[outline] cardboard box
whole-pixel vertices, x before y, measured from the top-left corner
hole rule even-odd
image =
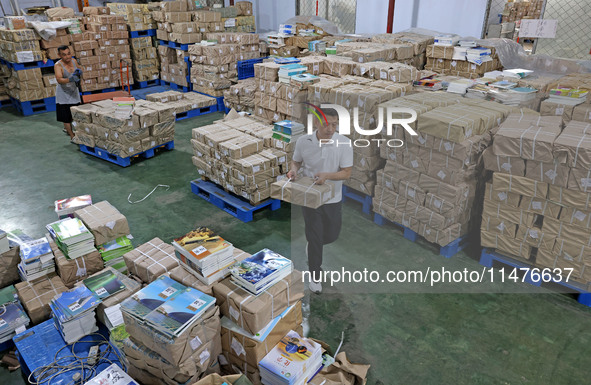
[[[321,185],[317,185],[311,178],[303,177],[293,181],[289,181],[285,179],[276,182],[271,185],[271,197],[298,205],[311,208],[317,208],[332,199],[335,194],[333,183],[328,183]]]
[[[575,207],[579,208],[583,210],[591,210],[591,193],[587,193],[582,191],[567,189],[555,186],[549,186],[548,199],[552,201],[567,207]]]
[[[557,162],[551,163],[547,163],[532,161],[527,161],[527,165],[525,177],[561,187],[567,187],[569,179],[570,168]]]
[[[504,254],[524,259],[529,260],[531,256],[531,251],[532,247],[523,241],[501,235],[485,231],[481,231],[481,243],[483,247],[493,248]]]
[[[114,207],[108,201],[102,201],[74,212],[75,216],[84,222],[88,229],[95,236],[95,245],[101,245],[126,235],[130,234],[129,226],[125,217]]]
[[[58,20],[64,18],[74,18],[75,16],[74,11],[72,8],[66,7],[57,7],[53,8],[50,8],[45,10],[45,14],[51,22],[51,20]]]
[[[586,123],[572,121],[568,124],[562,133],[554,140],[553,155],[558,162],[567,164],[573,168],[591,169],[591,126]]]
[[[499,155],[499,156],[494,155],[493,148],[487,148],[482,155],[485,169],[490,170],[496,172],[505,173],[518,176],[524,176],[525,174],[526,165],[525,160],[518,157],[503,156]]]
[[[574,225],[587,229],[591,228],[591,211],[581,210],[577,208],[563,207],[559,218],[561,222],[564,222],[569,224]],[[553,218],[558,219],[558,216]]]
[[[573,113],[575,106],[566,104],[556,103],[549,100],[545,100],[541,102],[540,108],[540,112],[542,116],[561,116],[564,122],[569,122],[572,118]]]
[[[548,184],[546,183],[523,177],[516,176],[500,173],[493,173],[493,185],[496,189],[507,192],[512,192],[531,197],[541,198],[545,199],[548,195]]]
[[[591,246],[591,229],[581,227],[577,225],[566,223],[549,217],[545,217],[542,227],[542,230],[546,233],[556,238],[560,238],[573,243],[587,246]]]
[[[84,7],[82,11],[84,16],[101,15],[110,15],[110,8],[106,7],[98,7],[94,6],[92,7]],[[74,17],[73,13],[72,11],[72,16],[67,16],[70,17]]]
[[[481,230],[484,231],[495,234],[505,236],[509,238],[515,238],[517,233],[517,229],[518,225],[510,222],[503,219],[490,217],[491,216],[483,216],[481,226]]]
[[[135,249],[125,254],[123,257],[129,272],[141,278],[145,283],[149,283],[153,281],[161,275],[180,265],[174,254],[174,248],[169,244],[167,244],[158,238],[155,238],[141,245]]]
[[[44,276],[33,282],[20,282],[15,285],[19,299],[32,322],[36,324],[46,320],[51,315],[51,311],[49,304],[54,297],[66,291],[67,287],[63,283],[57,275]]]
[[[75,284],[85,279],[89,276],[103,269],[104,265],[103,260],[99,252],[95,251],[91,253],[78,258],[72,259],[67,258],[54,242],[50,240],[50,246],[55,257],[55,261],[57,272],[65,285],[69,288],[74,288]]]
[[[556,139],[560,134],[561,131],[559,127],[542,127],[530,126],[526,128],[515,127],[515,125],[503,125],[495,135],[495,139],[493,143],[493,151],[495,155],[519,157],[519,158],[541,162],[552,163],[554,159],[553,150],[553,145]]]
[[[220,307],[222,315],[228,317],[245,331],[255,334],[268,324],[273,318],[285,311],[288,307],[297,303],[303,298],[303,290],[302,273],[294,269],[292,273],[276,284],[270,287],[263,296],[255,297],[233,284],[228,278],[214,285],[213,289],[216,300]]]
[[[519,207],[519,204],[521,199],[521,195],[516,193],[512,193],[503,191],[496,188],[490,183],[486,183],[484,191],[484,195],[485,199],[491,200],[511,206],[515,208]]]
[[[586,193],[591,193],[591,170],[582,169],[578,168],[572,168],[569,175],[567,188],[582,191]]]

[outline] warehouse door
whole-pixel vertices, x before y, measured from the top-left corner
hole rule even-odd
[[[355,33],[356,15],[356,10],[357,0],[297,0],[297,9],[298,15],[305,16],[318,16],[326,19],[334,23],[339,28],[342,33]]]

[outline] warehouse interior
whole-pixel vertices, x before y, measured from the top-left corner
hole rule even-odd
[[[418,384],[584,384],[591,373],[587,356],[591,332],[591,109],[587,95],[591,87],[587,4],[560,0],[454,0],[444,5],[430,0],[361,2],[353,0],[246,1],[80,2],[65,0],[44,5],[4,0],[0,44],[0,165],[0,383],[5,384],[84,384],[311,385]],[[324,236],[340,226],[336,240],[323,244],[321,289],[314,285],[310,212],[319,213],[326,207],[342,207],[342,213],[322,217]],[[63,76],[81,102],[67,107],[75,136],[67,134],[54,67],[64,56],[65,41],[82,73]],[[303,140],[320,140],[322,167],[337,152],[341,158],[335,169],[309,170]],[[412,109],[412,123],[387,125],[397,115],[389,109]],[[335,106],[350,110],[351,132],[341,136],[344,116]],[[50,35],[37,21],[66,22]],[[328,159],[320,139],[331,126],[330,139]],[[364,271],[379,275],[379,280],[355,279]],[[350,169],[341,186],[333,174]],[[380,125],[378,143],[368,131]],[[351,139],[347,146],[334,145],[333,140]]]

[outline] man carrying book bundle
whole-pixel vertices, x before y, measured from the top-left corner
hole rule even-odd
[[[340,233],[342,222],[342,182],[350,178],[353,164],[353,150],[351,146],[344,145],[349,139],[337,133],[338,123],[338,113],[332,109],[327,109],[323,110],[325,121],[314,120],[314,133],[299,138],[296,144],[290,170],[286,176],[292,180],[296,179],[298,171],[302,168],[304,176],[314,178],[316,184],[332,183],[335,197],[316,209],[302,207],[305,226],[306,244],[306,254],[308,258],[308,264],[312,279],[309,284],[310,291],[319,294],[322,290],[322,272],[323,246],[332,243],[337,240]],[[342,144],[337,146],[336,142]]]

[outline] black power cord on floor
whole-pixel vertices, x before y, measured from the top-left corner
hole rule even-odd
[[[59,375],[70,372],[74,372],[71,377],[72,381],[65,385],[84,384],[98,374],[96,369],[102,364],[112,364],[113,362],[106,358],[112,353],[116,356],[124,371],[128,372],[124,362],[115,347],[102,335],[98,333],[93,333],[89,336],[100,336],[100,340],[77,341],[66,345],[59,349],[54,356],[54,361],[50,364],[42,366],[37,368],[28,376],[28,380],[31,385],[51,385],[51,381]],[[71,352],[75,351],[76,344],[85,344],[83,343],[97,344],[98,350],[96,356],[80,357],[74,354],[57,358],[59,354],[63,349],[71,347]],[[106,346],[105,350],[101,352],[99,348]]]

